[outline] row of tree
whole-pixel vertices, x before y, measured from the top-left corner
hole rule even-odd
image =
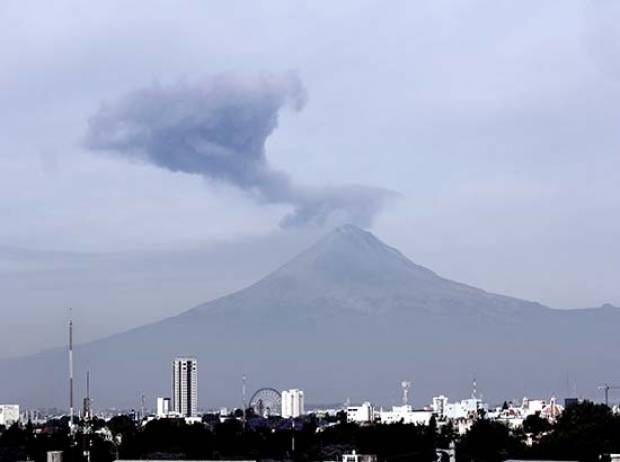
[[[427,426],[401,424],[360,426],[342,421],[323,428],[314,416],[295,425],[244,425],[240,420],[232,418],[223,422],[213,419],[205,419],[208,423],[188,425],[182,419],[166,419],[154,420],[139,428],[132,419],[126,416],[115,417],[107,422],[94,420],[92,430],[107,427],[114,437],[112,441],[96,434],[89,436],[78,434],[74,440],[68,437],[66,421],[52,422],[37,431],[31,424],[21,427],[17,425],[3,431],[0,437],[0,461],[27,460],[44,461],[47,450],[65,450],[67,461],[83,461],[83,449],[90,449],[91,462],[106,462],[115,460],[118,455],[122,459],[229,459],[318,461],[337,460],[344,453],[356,449],[359,453],[376,454],[380,461],[390,462],[409,461],[431,462],[436,460],[436,448],[448,448],[451,442],[456,442],[457,462],[499,462],[510,458],[563,460],[598,461],[602,454],[620,452],[620,417],[612,414],[607,406],[584,402],[567,408],[554,425],[536,416],[528,417],[522,429],[512,430],[503,424],[483,418],[477,420],[466,434],[458,437],[451,425],[438,426],[434,420]],[[532,445],[525,444],[528,437],[533,441]]]

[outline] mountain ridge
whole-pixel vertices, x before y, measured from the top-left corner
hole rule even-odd
[[[348,225],[335,230],[273,272],[241,290],[197,306],[171,317],[76,347],[77,376],[87,368],[101,378],[99,403],[124,403],[131,394],[144,393],[151,399],[166,395],[170,360],[178,354],[195,354],[201,365],[201,401],[214,406],[239,402],[234,387],[243,373],[260,385],[304,388],[315,403],[348,396],[361,400],[375,397],[386,402],[403,378],[415,379],[419,399],[428,399],[436,392],[462,396],[473,372],[492,390],[486,396],[512,396],[525,384],[537,393],[553,393],[565,383],[566,371],[575,370],[596,394],[596,384],[613,379],[620,367],[620,341],[615,334],[620,322],[620,310],[606,309],[568,312],[547,307],[538,303],[492,293],[449,280],[417,264],[367,231]],[[63,350],[57,349],[17,360],[0,361],[0,367],[20,367],[21,374],[0,382],[0,396],[36,403],[46,400],[64,403],[66,359]],[[47,390],[40,387],[40,383],[49,383]]]

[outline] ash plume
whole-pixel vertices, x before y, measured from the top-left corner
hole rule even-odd
[[[306,92],[299,78],[294,73],[279,76],[263,75],[253,79],[244,79],[229,75],[221,75],[204,80],[196,84],[182,84],[171,86],[155,86],[135,91],[114,102],[103,105],[89,120],[86,143],[90,149],[110,151],[120,156],[149,163],[171,171],[200,175],[205,178],[234,185],[254,197],[259,203],[286,204],[293,206],[293,211],[281,220],[282,227],[293,226],[336,224],[346,221],[367,227],[393,193],[384,189],[357,185],[334,187],[309,187],[295,184],[287,173],[274,168],[269,164],[265,150],[266,140],[277,127],[280,111],[286,108],[295,111],[303,110],[306,100]]]

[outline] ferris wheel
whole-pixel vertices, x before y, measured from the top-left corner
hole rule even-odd
[[[272,415],[280,415],[281,409],[281,394],[273,388],[261,388],[254,393],[250,399],[249,407],[253,409],[256,415],[263,417],[268,417]]]

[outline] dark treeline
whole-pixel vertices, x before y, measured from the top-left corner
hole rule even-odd
[[[123,443],[120,449],[120,458],[161,458],[172,459],[180,457],[187,459],[266,459],[282,460],[291,459],[302,461],[309,460],[338,460],[343,453],[355,450],[362,453],[379,455],[382,460],[410,460],[435,461],[435,448],[438,436],[434,428],[404,424],[368,426],[364,427],[349,423],[340,423],[317,432],[317,422],[311,418],[294,428],[273,428],[269,425],[244,430],[243,425],[239,420],[232,419],[214,425],[212,429],[200,424],[187,425],[183,420],[163,419],[150,422],[141,431],[131,428],[123,436]]]
[[[511,430],[503,424],[482,418],[475,422],[467,434],[458,437],[450,425],[437,426],[433,420],[429,426],[401,424],[360,426],[340,420],[319,430],[319,421],[311,416],[293,423],[279,419],[251,419],[245,428],[239,419],[231,419],[221,422],[215,416],[205,417],[204,422],[189,425],[180,419],[155,419],[139,429],[130,417],[118,416],[107,422],[95,420],[92,426],[93,431],[107,427],[114,437],[112,441],[94,433],[89,440],[79,433],[73,444],[67,435],[67,420],[53,421],[37,431],[29,424],[22,427],[16,425],[3,431],[0,437],[0,461],[30,460],[44,461],[47,450],[66,450],[65,461],[83,461],[83,451],[90,439],[91,462],[106,462],[115,460],[117,454],[122,459],[232,459],[318,461],[337,460],[344,453],[354,450],[364,454],[376,454],[380,461],[390,462],[411,461],[429,462],[437,460],[436,449],[448,447],[452,440],[456,443],[457,462],[499,462],[509,458],[596,461],[602,454],[620,452],[620,417],[612,414],[607,406],[585,402],[568,408],[553,426],[536,415],[526,419],[523,429]],[[526,443],[528,437],[534,442],[530,447]]]

